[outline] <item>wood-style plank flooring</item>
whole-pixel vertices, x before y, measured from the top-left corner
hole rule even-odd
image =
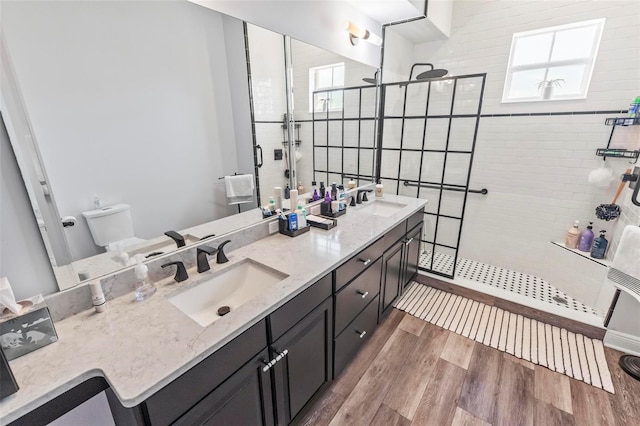
[[[605,348],[616,392],[614,395],[563,375],[480,344],[394,309],[375,332],[350,365],[319,398],[299,423],[306,425],[469,425],[542,425],[546,426],[561,425],[640,425],[640,383],[626,375],[616,364],[621,353]]]

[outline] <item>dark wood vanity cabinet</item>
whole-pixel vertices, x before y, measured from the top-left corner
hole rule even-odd
[[[402,284],[401,294],[404,294],[404,289],[413,279],[419,270],[420,252],[421,242],[423,227],[423,223],[421,222],[407,233],[407,240],[405,244],[405,269]]]
[[[318,391],[332,380],[332,361],[333,355],[332,328],[333,304],[329,297],[320,305],[270,346],[271,360],[279,355],[283,358],[273,366],[276,413],[276,424],[281,425],[289,424]]]
[[[400,240],[393,245],[390,249],[386,251],[383,257],[382,295],[380,310],[381,315],[385,315],[393,305],[394,302],[400,294],[402,282],[404,277],[404,270],[405,240]]]

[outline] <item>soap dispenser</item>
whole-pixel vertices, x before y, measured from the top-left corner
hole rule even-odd
[[[600,230],[600,236],[594,240],[592,249],[591,250],[591,257],[598,259],[604,259],[607,249],[608,245],[608,241],[605,237],[605,230]]]
[[[565,247],[572,249],[576,249],[578,245],[578,241],[580,236],[579,225],[579,221],[575,220],[573,227],[568,230],[565,241]]]
[[[149,280],[148,273],[148,267],[145,265],[143,263],[144,258],[142,254],[137,254],[135,257],[137,264],[135,268],[136,285],[135,292],[136,300],[141,301],[145,300],[151,297],[157,290],[154,284]]]

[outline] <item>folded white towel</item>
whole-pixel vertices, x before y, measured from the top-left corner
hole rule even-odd
[[[254,180],[252,174],[243,174],[245,175],[225,176],[224,180],[225,184],[225,189],[229,205],[245,203],[249,203],[253,201]]]
[[[640,281],[640,227],[631,225],[629,225],[624,228],[620,242],[617,249],[613,260],[612,267]]]

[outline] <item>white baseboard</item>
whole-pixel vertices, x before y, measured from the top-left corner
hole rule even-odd
[[[611,330],[607,330],[605,337],[603,341],[604,345],[622,352],[632,355],[640,356],[640,337],[617,331]]]

